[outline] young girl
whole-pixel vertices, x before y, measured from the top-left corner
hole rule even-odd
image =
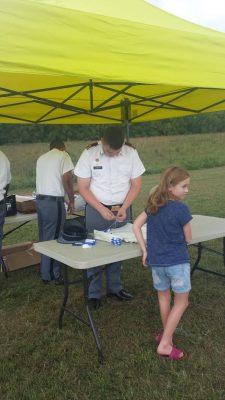
[[[187,206],[181,202],[188,192],[190,181],[190,177],[187,171],[175,166],[167,168],[162,174],[159,185],[151,193],[149,197],[147,207],[136,219],[133,225],[133,230],[143,252],[143,265],[152,267],[152,274],[154,287],[158,292],[158,297],[160,312],[163,328],[163,332],[158,334],[155,338],[158,354],[173,360],[179,360],[185,357],[184,351],[173,346],[173,335],[180,320],[188,305],[188,296],[191,288],[190,277],[190,264],[187,243],[190,243],[192,238],[190,222],[192,218]],[[147,221],[147,249],[142,233],[141,228]],[[170,287],[174,293],[174,302],[171,306],[171,296]]]

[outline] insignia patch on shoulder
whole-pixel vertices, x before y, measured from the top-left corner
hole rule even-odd
[[[136,149],[135,146],[134,146],[129,142],[125,142],[124,144],[134,149]]]
[[[96,142],[94,142],[90,144],[86,147],[87,150],[98,145],[100,143]]]

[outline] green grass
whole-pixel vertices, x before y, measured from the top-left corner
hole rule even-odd
[[[225,133],[212,133],[214,134],[184,135],[180,136],[160,137],[132,138],[131,141],[137,149],[146,168],[146,174],[154,174],[159,173],[170,164],[178,164],[190,170],[195,170],[225,166]],[[11,162],[13,179],[10,190],[22,194],[26,191],[31,194],[35,188],[35,167],[37,158],[49,149],[49,145],[45,143],[39,143],[35,144],[27,144],[9,145],[1,146],[2,151],[7,155]],[[77,161],[82,151],[90,142],[77,141],[67,142],[66,146],[74,163]]]
[[[156,293],[153,288],[149,271],[141,267],[140,258],[124,262],[123,273],[123,280],[125,288],[136,296],[133,302],[119,305],[107,303],[104,298],[104,306],[94,314],[105,357],[104,366],[98,366],[96,350],[91,332],[69,315],[65,315],[63,330],[58,330],[58,316],[63,294],[63,287],[41,285],[38,273],[38,266],[11,272],[8,280],[1,273],[0,280],[0,399],[9,400],[186,400],[225,400],[225,382],[224,378],[225,358],[224,336],[225,328],[224,310],[225,280],[196,270],[193,279],[193,288],[190,295],[190,305],[175,334],[175,343],[188,352],[188,358],[180,362],[172,362],[159,358],[156,354],[154,335],[161,327]],[[191,171],[191,186],[187,201],[193,214],[203,214],[225,217],[225,161],[224,166]],[[149,151],[149,166],[159,165],[162,169],[171,156],[164,151],[175,148],[174,138],[165,137],[151,141],[151,146],[143,140],[138,142],[140,155],[144,159]],[[208,159],[214,154],[215,167],[218,159],[222,162],[224,148],[221,143],[223,135],[216,137],[215,149],[211,143],[205,143],[205,152],[203,156],[199,140],[200,135],[192,138],[183,137],[179,145],[189,146],[188,141],[194,142],[199,149],[195,156],[190,152],[180,149],[184,163],[191,163],[193,157],[204,166],[203,158]],[[159,173],[143,176],[143,189],[133,208],[135,216],[142,211],[150,188],[159,181]],[[7,241],[13,243],[37,238],[36,222],[33,222],[8,237]],[[82,300],[82,287],[71,287],[69,306],[78,308],[78,312],[84,315]],[[221,257],[206,252],[201,264],[219,271],[224,271]],[[37,157],[36,145],[32,145],[28,153],[23,152],[24,161],[28,164]],[[220,239],[209,243],[217,250],[221,250],[222,244]],[[19,168],[23,169],[23,178],[26,183],[26,169],[21,162],[20,167],[15,168],[19,177]],[[15,167],[18,155],[14,148],[11,153]],[[33,188],[25,184],[20,193],[27,193]],[[195,257],[196,250],[192,247],[190,256]],[[78,276],[79,271],[71,271],[71,275]],[[216,147],[220,151],[217,158]]]

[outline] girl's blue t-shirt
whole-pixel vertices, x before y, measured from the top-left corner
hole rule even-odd
[[[183,231],[183,226],[187,224],[192,218],[192,217],[188,208],[185,204],[177,200],[170,200],[166,205],[162,207],[154,214],[150,214],[146,209],[145,211],[147,215],[147,253],[148,251],[147,261],[148,265],[155,266],[171,266],[183,263],[190,262],[190,259]]]

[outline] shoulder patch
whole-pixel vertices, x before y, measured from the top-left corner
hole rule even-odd
[[[96,142],[94,142],[90,144],[86,147],[87,150],[98,145],[100,143]]]
[[[129,142],[125,142],[124,144],[134,149],[136,149],[135,146],[134,146]]]

